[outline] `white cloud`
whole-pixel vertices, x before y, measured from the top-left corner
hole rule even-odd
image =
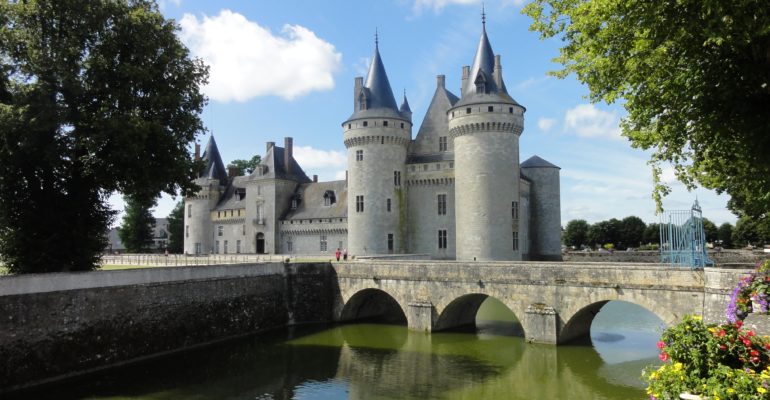
[[[616,113],[604,111],[597,108],[592,104],[580,104],[566,111],[565,116],[565,131],[573,132],[581,137],[591,138],[612,139],[621,139],[619,126],[620,120]]]
[[[180,38],[190,49],[193,56],[199,57],[210,66],[209,84],[204,88],[205,93],[215,101],[245,101],[258,96],[276,96],[289,100],[316,90],[325,90],[334,88],[333,74],[340,68],[342,56],[333,45],[319,38],[307,28],[297,25],[284,25],[280,35],[275,35],[268,29],[246,19],[243,15],[222,9],[215,17],[203,16],[202,21],[192,14],[185,14],[180,21]]]
[[[471,5],[480,3],[480,0],[414,0],[413,10],[418,13],[426,9],[432,9],[436,13],[440,12],[442,9],[448,5],[458,4],[459,5]]]
[[[540,130],[544,132],[548,131],[555,125],[557,121],[555,119],[547,118],[539,118],[537,124]]]
[[[303,168],[336,168],[346,166],[347,160],[346,154],[341,151],[315,149],[309,146],[295,146],[293,150],[293,156]]]

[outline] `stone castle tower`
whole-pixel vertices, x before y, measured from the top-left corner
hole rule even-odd
[[[350,253],[363,255],[370,254],[405,253],[407,236],[406,227],[407,204],[404,186],[406,173],[405,166],[408,146],[411,140],[411,113],[405,96],[402,106],[398,108],[376,43],[373,57],[365,83],[361,77],[355,78],[354,91],[354,113],[342,124],[348,162],[348,244]]]

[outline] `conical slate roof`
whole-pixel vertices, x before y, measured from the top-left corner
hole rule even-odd
[[[463,91],[463,95],[470,95],[475,94],[475,82],[479,77],[480,71],[484,79],[488,82],[489,93],[498,91],[493,78],[494,62],[494,54],[490,43],[486,33],[485,27],[483,27],[482,32],[474,59],[470,71],[470,75]]]
[[[205,162],[205,167],[198,177],[210,179],[217,179],[224,183],[227,179],[227,174],[219,152],[213,134],[209,139],[201,159]]]
[[[438,83],[432,99],[415,139],[410,148],[410,159],[417,159],[414,157],[429,154],[434,154],[439,152],[438,137],[447,135],[448,129],[447,112],[459,99],[452,93],[445,88],[444,79],[444,75],[438,77]]]
[[[397,104],[394,97],[379,51],[378,46],[376,44],[372,62],[370,66],[364,86],[369,90],[368,97],[369,102],[368,107],[372,109],[377,108],[386,108],[398,110]]]
[[[403,101],[401,106],[400,107],[400,112],[405,113],[405,112],[410,113],[411,113],[411,111],[406,95],[406,93],[404,93]]]
[[[519,165],[522,168],[555,168],[559,169],[561,168],[535,155],[531,157]]]

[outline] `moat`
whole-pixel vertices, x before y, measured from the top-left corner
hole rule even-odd
[[[639,377],[644,366],[658,363],[655,343],[663,328],[660,319],[641,307],[626,302],[609,302],[594,320],[591,330],[591,343],[557,346],[528,344],[519,335],[521,329],[508,309],[494,299],[484,303],[477,316],[478,332],[428,334],[409,331],[403,326],[372,324],[354,324],[339,326],[311,326],[275,331],[228,342],[178,355],[116,369],[46,388],[44,392],[24,393],[24,397],[59,399],[423,399],[631,399],[644,397],[644,386]]]

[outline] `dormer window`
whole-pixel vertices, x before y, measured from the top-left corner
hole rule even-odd
[[[291,208],[292,210],[296,210],[298,206],[298,199],[294,198],[291,201]]]
[[[474,83],[476,87],[476,93],[479,94],[483,94],[487,92],[486,78],[482,72],[483,71],[479,71],[479,73],[476,78],[474,82]]]
[[[326,190],[323,196],[324,198],[324,205],[326,206],[330,206],[336,203],[336,197],[334,191],[330,190]]]

